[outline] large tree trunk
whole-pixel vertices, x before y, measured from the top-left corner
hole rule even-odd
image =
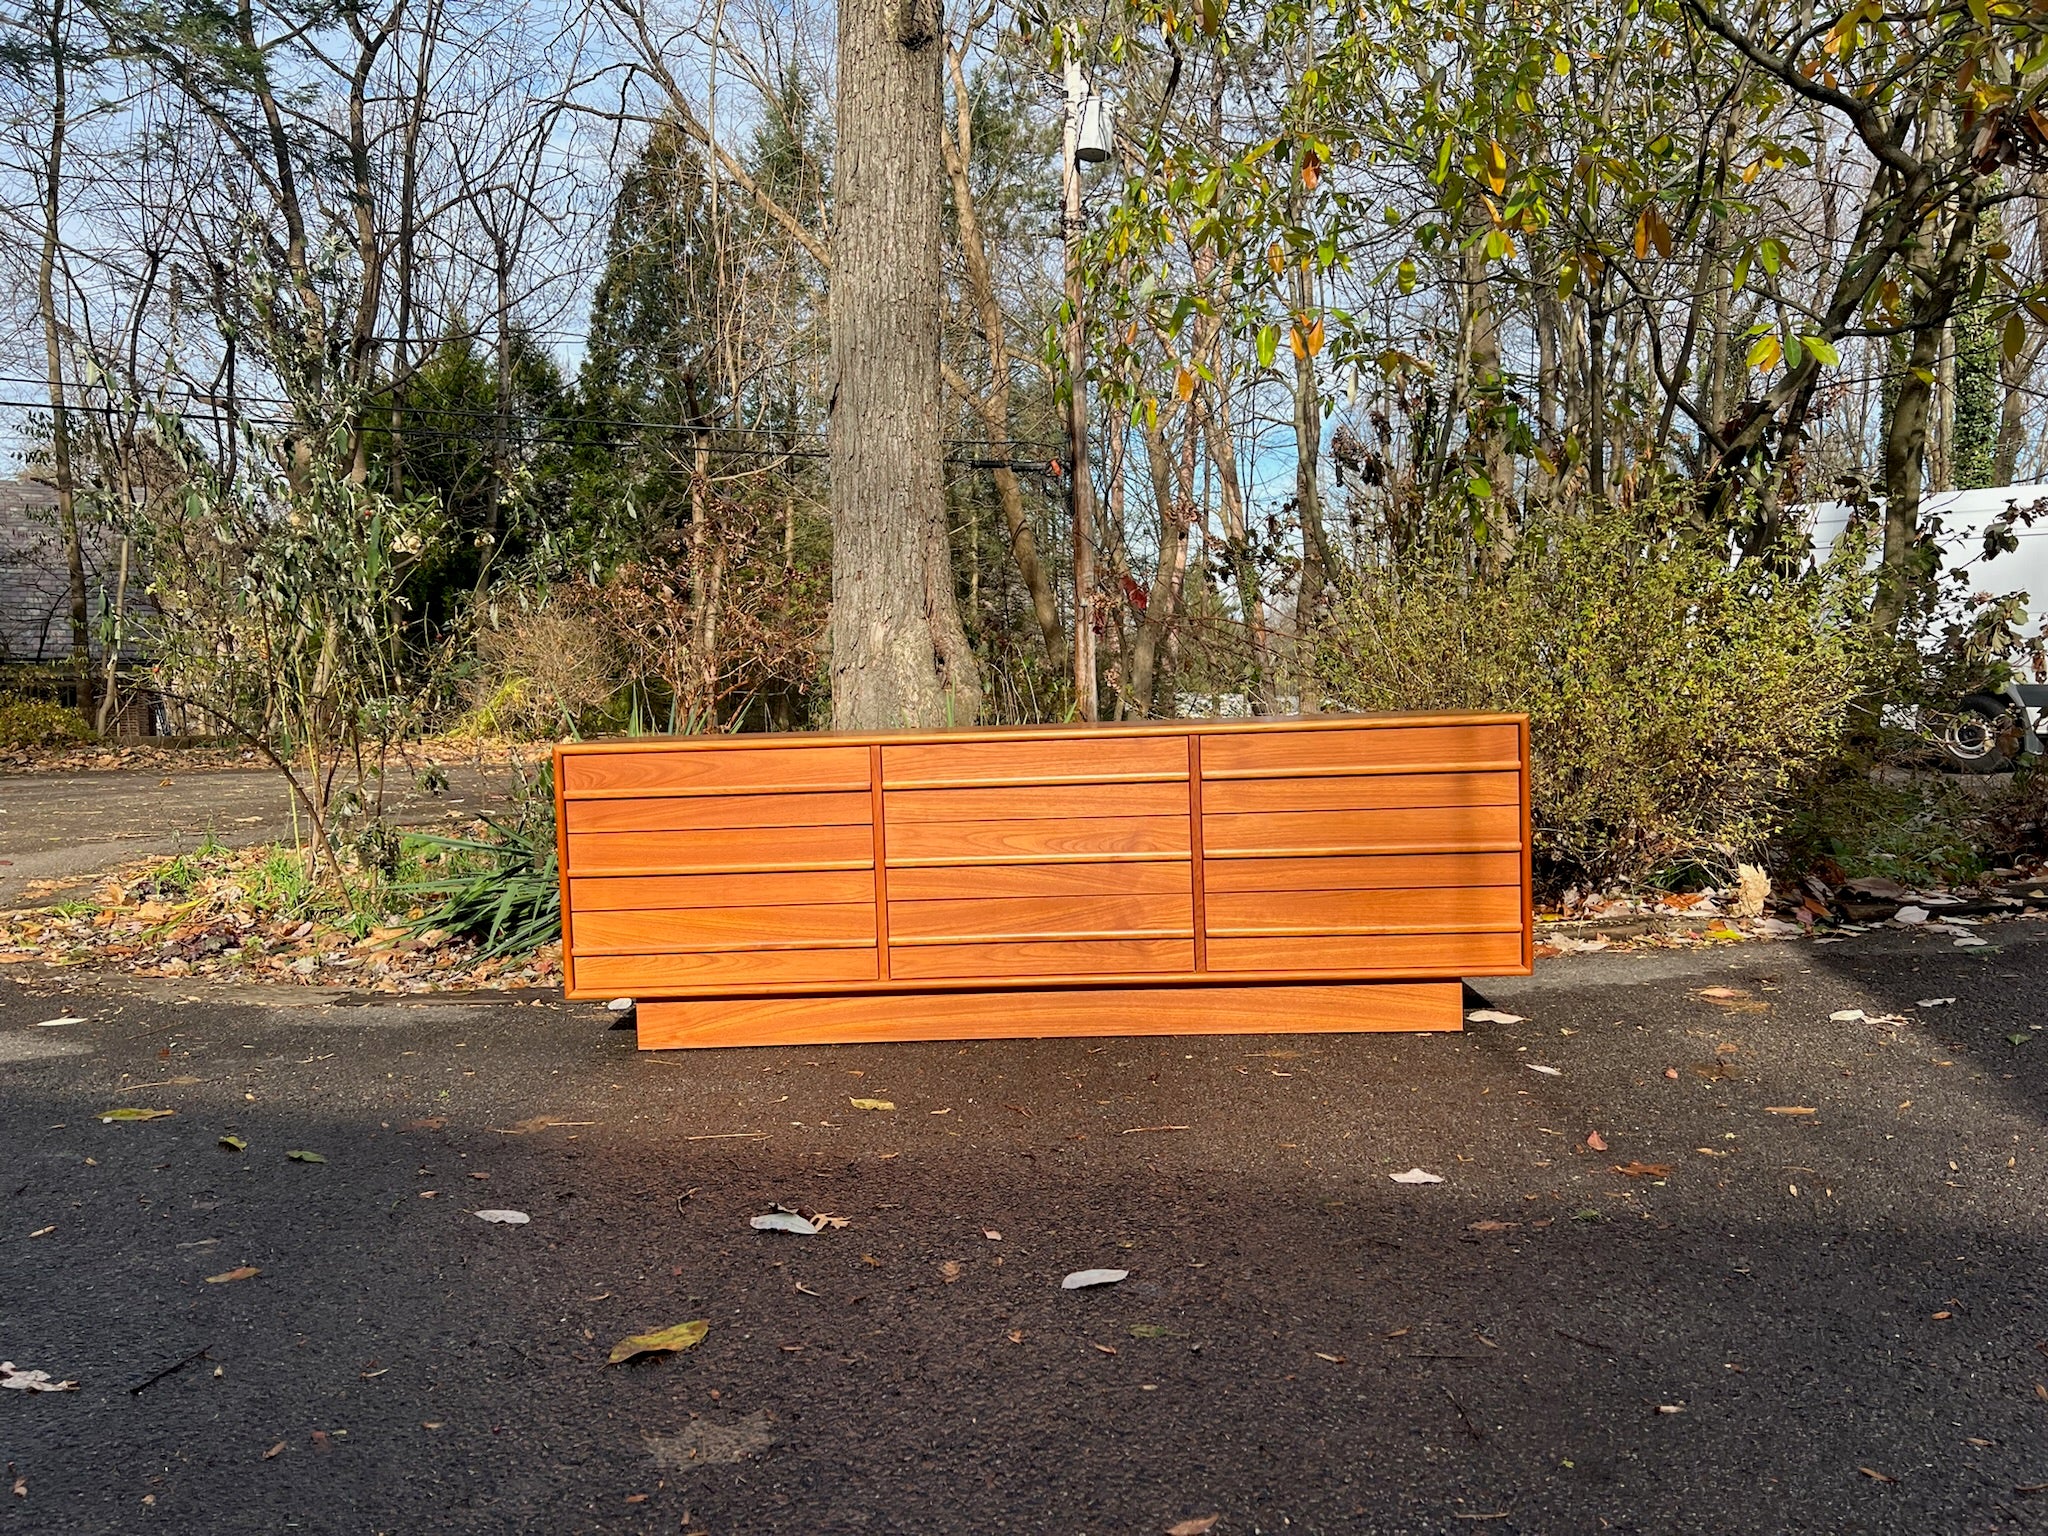
[[[937,0],[841,0],[838,28],[837,156],[829,305],[831,334],[830,503],[833,526],[833,596],[830,626],[833,721],[841,730],[973,723],[980,704],[981,685],[953,595],[942,486],[940,419],[941,202],[940,149],[942,52]]]
[[[1921,535],[1920,518],[1933,381],[1943,341],[1961,289],[1967,258],[1973,244],[1977,214],[1975,198],[1967,198],[1948,232],[1939,259],[1919,272],[1924,293],[1913,317],[1912,344],[1884,444],[1885,517],[1877,583],[1872,606],[1873,627],[1884,637],[1896,636],[1904,616],[1923,600],[1934,569]]]

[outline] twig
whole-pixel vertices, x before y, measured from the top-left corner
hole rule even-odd
[[[138,1395],[149,1387],[207,1355],[211,1347],[210,1344],[164,1367],[145,1379],[127,1389],[130,1395]]]
[[[1461,1404],[1448,1388],[1444,1388],[1445,1394],[1450,1401],[1469,1434],[1477,1441],[1483,1441],[1484,1435],[1472,1421]]]
[[[1143,1126],[1126,1129],[1119,1134],[1125,1135],[1152,1132],[1172,1132],[1185,1131],[1192,1128],[1188,1125],[1156,1125],[1152,1126]]]
[[[720,1139],[765,1139],[768,1133],[754,1132],[742,1132],[740,1133],[713,1133],[687,1136],[686,1141],[693,1142]]]

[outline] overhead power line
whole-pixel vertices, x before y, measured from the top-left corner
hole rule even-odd
[[[668,433],[688,441],[703,440],[708,451],[717,456],[774,460],[827,458],[829,451],[819,433],[789,434],[771,429],[630,418],[542,417],[541,431],[521,430],[507,439],[509,446],[524,449],[547,447],[629,448],[646,446],[640,437],[631,435],[556,435],[557,430],[587,427],[623,428],[628,433]],[[1061,474],[1056,444],[1019,440],[945,438],[946,462],[974,469],[1008,469],[1020,474]],[[409,414],[395,430],[380,408],[363,413],[360,428],[371,435],[481,445],[491,442],[489,433],[436,427],[418,418],[450,415],[494,421],[495,413],[481,410],[432,408]],[[286,429],[299,425],[293,418],[223,410],[182,408],[165,411],[185,427],[197,422],[225,428],[238,424]],[[124,409],[110,404],[83,403],[68,407],[75,416],[112,417]],[[46,413],[48,401],[0,398],[0,408]],[[655,468],[656,472],[689,473],[687,465]],[[1038,450],[1040,457],[1018,457],[1018,450]],[[529,427],[533,418],[518,418],[517,426]]]

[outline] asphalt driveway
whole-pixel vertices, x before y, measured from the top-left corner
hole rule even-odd
[[[2024,922],[1967,952],[1927,934],[1564,961],[1484,995],[1520,1023],[1475,1023],[1467,1035],[1036,1041],[642,1055],[601,1009],[549,999],[344,1006],[302,994],[227,994],[18,966],[0,980],[0,1358],[80,1384],[70,1393],[0,1392],[0,1525],[34,1531],[1059,1532],[1280,1532],[1986,1532],[2048,1529],[2048,1181],[2044,1181],[2048,948]],[[701,1319],[709,1334],[687,1353],[606,1365],[622,1336]],[[777,1203],[847,1219],[812,1238],[750,1229]],[[1129,1270],[1122,1284],[1063,1292],[1062,1275],[1097,1265]],[[115,1106],[176,1111],[150,1122],[102,1123]],[[491,1207],[530,1214],[526,1226],[478,1220]]]

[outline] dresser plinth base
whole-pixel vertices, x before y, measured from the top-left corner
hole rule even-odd
[[[987,990],[645,1001],[637,1006],[639,1047],[653,1049],[1025,1038],[1432,1031],[1456,1031],[1462,1028],[1462,985],[1454,982],[1370,982]]]

